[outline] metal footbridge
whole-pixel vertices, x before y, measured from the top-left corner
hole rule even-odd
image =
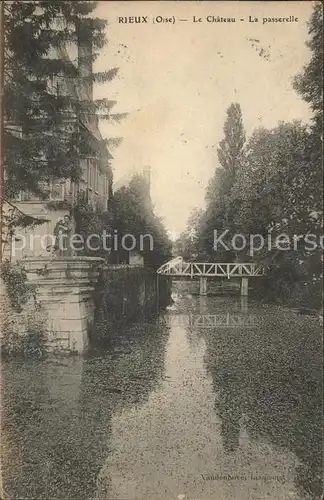
[[[241,278],[241,295],[248,295],[248,279],[254,277],[261,277],[266,275],[266,268],[260,264],[256,263],[223,263],[191,262],[185,262],[182,257],[177,257],[162,265],[156,272],[160,275],[164,275],[176,278],[186,277],[195,278],[200,278],[200,295],[207,295],[207,278]]]

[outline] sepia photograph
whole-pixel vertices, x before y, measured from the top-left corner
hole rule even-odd
[[[63,0],[2,0],[0,7],[0,226],[1,248],[0,271],[0,445],[0,500],[321,500],[323,496],[323,246],[323,3],[319,1]]]

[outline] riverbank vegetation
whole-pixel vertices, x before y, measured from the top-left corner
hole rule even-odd
[[[44,359],[48,354],[48,348],[47,343],[48,337],[48,333],[44,327],[44,320],[42,316],[32,311],[20,318],[16,315],[8,317],[4,322],[4,331],[2,340],[1,357],[3,359],[11,358],[38,359]]]

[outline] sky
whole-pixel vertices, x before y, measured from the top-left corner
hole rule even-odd
[[[95,98],[105,97],[117,101],[114,112],[129,114],[118,124],[101,123],[102,137],[123,137],[121,145],[112,151],[113,157],[114,179],[117,185],[133,173],[141,171],[146,166],[151,166],[151,194],[156,214],[162,218],[168,230],[174,234],[184,230],[189,213],[195,207],[203,207],[206,186],[218,164],[216,148],[223,135],[223,127],[227,109],[232,102],[240,102],[247,138],[258,126],[273,127],[280,121],[309,120],[311,115],[308,106],[292,88],[292,79],[309,60],[310,53],[304,42],[308,39],[307,25],[312,9],[311,2],[126,2],[107,1],[98,3],[96,15],[109,21],[106,31],[109,44],[103,48],[95,64],[95,71],[104,71],[114,67],[119,67],[118,78],[96,87]],[[148,23],[119,23],[117,18],[126,16],[147,16]],[[263,23],[263,17],[298,17],[298,22]],[[236,23],[207,22],[207,16],[236,17]],[[155,17],[174,18],[174,23],[152,23]],[[249,17],[258,18],[260,22],[249,22]],[[193,17],[202,18],[202,22],[193,22]]]

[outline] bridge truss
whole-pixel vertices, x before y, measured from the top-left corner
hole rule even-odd
[[[158,274],[179,277],[192,277],[190,278],[199,277],[221,277],[229,279],[233,277],[242,278],[257,277],[264,276],[266,273],[264,266],[256,263],[209,263],[187,262],[183,261],[182,257],[178,257],[169,261],[161,266],[157,271]]]

